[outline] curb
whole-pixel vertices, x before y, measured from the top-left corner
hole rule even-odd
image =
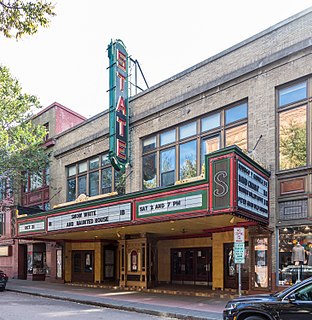
[[[134,307],[129,307],[120,305],[116,305],[108,303],[95,302],[87,300],[84,300],[66,297],[59,297],[54,295],[46,294],[31,292],[23,291],[16,289],[6,288],[5,291],[15,292],[23,294],[26,294],[39,297],[48,298],[56,300],[67,301],[77,303],[94,306],[108,308],[112,309],[139,313],[151,315],[156,316],[166,317],[178,319],[191,320],[215,320],[219,319],[214,317],[212,318],[193,316],[183,314],[179,313],[158,311],[149,309]]]

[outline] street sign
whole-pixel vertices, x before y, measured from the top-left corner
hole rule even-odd
[[[244,237],[245,229],[242,227],[236,227],[238,228],[234,228],[234,243],[244,243],[245,241]]]
[[[241,274],[241,264],[245,264],[245,229],[241,227],[236,227],[238,228],[234,228],[234,263],[239,265],[238,266],[238,293],[240,297],[241,295],[241,289],[242,285]]]
[[[242,243],[234,243],[234,263],[237,264],[244,264],[245,262],[245,246],[244,242]]]
[[[245,263],[245,253],[244,255],[245,249],[245,229],[240,227],[236,227],[238,228],[234,228],[234,262],[237,264],[241,264]]]

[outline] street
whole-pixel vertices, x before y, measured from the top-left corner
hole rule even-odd
[[[129,312],[106,308],[86,305],[72,302],[57,300],[7,291],[0,292],[0,320],[17,320],[21,319],[26,320],[59,319],[91,320],[100,319],[104,319],[117,320],[121,319],[125,320],[130,319],[136,319],[140,318],[140,320],[173,319],[173,318],[153,316],[135,312]]]

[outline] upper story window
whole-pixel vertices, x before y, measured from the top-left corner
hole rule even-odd
[[[50,176],[49,169],[48,167],[45,169],[40,173],[34,173],[30,174],[26,173],[24,177],[23,192],[24,193],[32,192],[37,190],[41,188],[49,186],[50,180]]]
[[[222,147],[236,144],[245,151],[247,150],[247,122],[248,106],[246,102],[233,105],[190,122],[185,123],[178,126],[146,138],[142,140],[142,165],[143,189],[147,189],[154,188],[158,186],[168,186],[173,185],[176,181],[194,177],[202,173],[204,165],[204,157],[205,155]]]
[[[307,129],[307,122],[308,116],[311,111],[311,102],[308,101],[308,81],[305,81],[289,85],[278,90],[278,121],[279,131],[279,169],[282,170],[292,169],[307,166],[307,138],[308,134]]]
[[[174,128],[173,130],[167,131],[160,134],[160,146],[163,146],[172,143],[176,141],[176,131]],[[154,138],[156,142],[156,137],[154,137]]]
[[[47,141],[49,138],[49,123],[45,123],[43,126],[45,127],[46,131],[46,137],[45,135],[44,141]]]
[[[307,98],[307,83],[306,81],[300,83],[283,88],[279,90],[278,98],[279,106],[280,107],[290,104],[294,103]]]
[[[240,120],[243,119],[247,118],[247,103],[244,103],[237,106],[229,108],[225,110],[225,124],[229,124]]]
[[[192,122],[190,123],[189,123],[180,127],[179,130],[179,136],[180,140],[193,136],[197,134],[197,122]]]
[[[88,196],[95,196],[101,194],[109,193],[116,190],[119,194],[124,194],[125,190],[125,181],[124,174],[117,172],[115,172],[110,163],[107,153],[70,165],[67,168],[67,201],[73,201],[81,194],[85,194]],[[146,147],[148,151],[150,147],[148,142]]]

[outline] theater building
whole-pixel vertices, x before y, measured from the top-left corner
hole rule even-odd
[[[291,259],[294,239],[304,248],[307,259],[309,253],[311,208],[311,83],[312,65],[311,48],[312,10],[308,9],[232,47],[132,97],[127,98],[127,54],[122,43],[116,43],[116,52],[109,46],[109,66],[116,77],[109,80],[115,95],[110,98],[109,109],[55,136],[50,169],[50,209],[16,218],[16,237],[21,241],[38,241],[45,244],[35,252],[28,247],[27,259],[31,265],[41,257],[49,256],[44,269],[49,270],[49,279],[57,281],[116,284],[122,287],[150,288],[163,284],[179,284],[216,289],[238,289],[237,261],[241,258],[242,286],[246,291],[271,290],[295,280],[285,267],[298,265]],[[309,271],[306,259],[298,264]],[[29,268],[28,278],[34,273],[34,268]],[[243,231],[244,238],[236,233]]]

